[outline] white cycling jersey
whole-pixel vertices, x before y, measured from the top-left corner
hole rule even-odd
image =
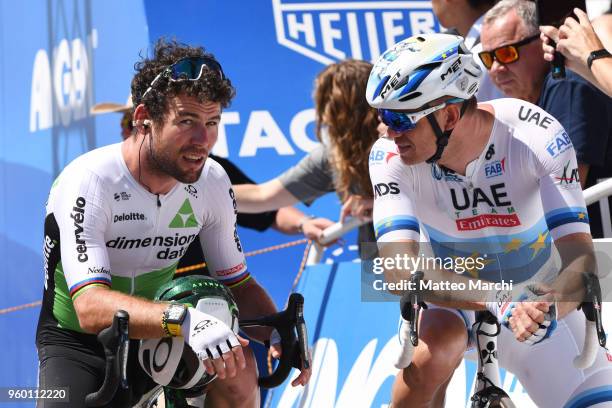
[[[470,270],[471,275],[491,280],[511,279],[516,283],[526,280],[548,265],[551,255],[551,240],[576,232],[589,233],[588,217],[579,179],[576,158],[572,144],[566,132],[556,119],[535,105],[515,99],[501,99],[488,102],[495,109],[495,121],[487,145],[478,158],[467,166],[466,175],[460,175],[437,165],[424,163],[408,166],[401,161],[394,141],[384,138],[379,139],[372,148],[369,161],[370,173],[375,195],[373,218],[378,242],[406,239],[431,243],[432,250],[440,257],[456,256],[476,258],[483,257],[484,268]]]
[[[494,107],[495,121],[488,143],[479,157],[468,165],[465,177],[427,162],[410,166],[402,163],[393,140],[379,139],[373,146],[370,156],[370,172],[375,194],[373,217],[378,242],[389,242],[406,239],[430,243],[436,257],[485,257],[484,268],[474,268],[468,271],[471,276],[497,281],[501,279],[522,282],[541,272],[547,277],[554,271],[551,241],[572,233],[590,233],[588,219],[579,179],[574,148],[564,129],[555,118],[535,105],[515,99],[500,99],[486,102]],[[503,327],[498,340],[499,364],[517,376],[537,406],[546,408],[611,407],[612,398],[612,356],[601,349],[593,366],[585,370],[577,370],[573,365],[573,359],[579,352],[584,342],[584,315],[574,310],[558,323],[557,329],[548,340],[535,346],[529,346],[515,340],[510,330]],[[444,308],[464,320],[468,334],[475,320],[474,312]],[[549,391],[552,384],[556,392]]]
[[[45,258],[45,292],[43,305],[61,326],[82,332],[71,301],[91,285],[103,285],[122,292],[151,299],[158,288],[173,277],[178,261],[192,241],[199,235],[208,268],[212,276],[230,286],[238,285],[249,278],[242,247],[236,231],[236,203],[229,179],[221,166],[212,159],[207,160],[199,180],[191,184],[178,183],[165,195],[153,195],[134,179],[127,167],[119,143],[91,151],[79,157],[67,166],[53,184],[46,207],[44,254]]]

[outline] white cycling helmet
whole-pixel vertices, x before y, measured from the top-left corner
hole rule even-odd
[[[427,118],[436,136],[436,152],[425,162],[434,163],[440,159],[453,129],[442,131],[436,120],[431,114],[451,103],[462,103],[460,117],[464,114],[468,104],[463,103],[477,93],[483,73],[473,56],[464,44],[462,36],[439,34],[423,34],[410,37],[396,44],[380,56],[371,71],[368,81],[366,92],[367,101],[373,107],[378,108],[381,120],[393,130],[399,132],[407,131],[416,127],[416,122],[424,117]]]
[[[422,34],[405,39],[383,53],[376,62],[369,76],[366,93],[368,103],[374,108],[397,110],[413,110],[423,108],[432,101],[447,96],[466,100],[471,98],[478,90],[483,73],[473,56],[464,44],[461,36],[437,33],[435,34]]]

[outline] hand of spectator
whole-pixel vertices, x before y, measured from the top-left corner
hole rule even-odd
[[[558,29],[551,26],[540,26],[545,61],[553,61],[555,49],[550,44],[550,40],[556,41],[556,50],[566,57],[566,67],[584,76],[591,76],[587,66],[587,58],[592,51],[598,50],[604,48],[601,41],[594,31],[586,13],[575,7],[574,12],[579,21],[571,17],[566,18],[564,24]]]
[[[346,217],[350,215],[350,216],[358,218],[363,221],[367,221],[371,220],[372,214],[373,202],[372,198],[365,197],[358,195],[351,195],[344,203],[340,213],[340,222],[343,223]]]
[[[329,219],[323,218],[312,218],[304,221],[301,228],[303,233],[306,238],[318,241],[321,237],[324,230],[335,223]]]

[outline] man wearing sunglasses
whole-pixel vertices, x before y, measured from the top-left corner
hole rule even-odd
[[[525,0],[503,0],[485,14],[481,36],[483,51],[479,53],[479,57],[489,73],[494,83],[506,96],[521,99],[538,105],[558,120],[566,130],[576,150],[578,161],[578,176],[582,188],[590,187],[600,179],[612,176],[612,100],[593,85],[578,75],[569,70],[564,80],[554,80],[550,71],[550,65],[544,60],[534,2]],[[598,203],[588,207],[592,235],[596,238],[603,237],[601,214]],[[521,113],[521,120],[534,123],[540,120],[533,117],[534,112],[524,109]],[[603,220],[609,224],[610,220]]]
[[[373,220],[386,284],[414,290],[404,284],[416,270],[424,272],[424,281],[432,285],[420,287],[424,301],[433,302],[421,313],[418,344],[414,349],[411,365],[399,357],[395,365],[400,369],[391,392],[393,407],[443,407],[446,389],[466,350],[476,345],[470,331],[475,319],[474,310],[489,310],[503,326],[497,339],[499,364],[516,375],[539,408],[561,408],[571,397],[612,383],[612,365],[600,349],[594,366],[586,370],[574,369],[575,344],[582,344],[585,317],[575,309],[582,299],[581,278],[570,267],[588,268],[586,261],[592,259],[591,239],[584,200],[576,179],[571,181],[567,169],[576,169],[576,155],[560,122],[535,105],[512,98],[498,99],[478,104],[475,97],[482,73],[460,37],[442,34],[424,34],[408,38],[389,49],[376,62],[369,77],[366,94],[369,104],[378,109],[383,122],[388,126],[387,137],[380,138],[371,149],[369,170],[372,183],[386,193],[374,196]],[[488,293],[461,289],[475,286],[474,279],[483,282],[513,282],[512,289],[498,288]],[[539,124],[522,121],[517,115],[525,107],[539,115]],[[448,259],[481,259],[479,267],[459,268]],[[553,241],[560,251],[563,265],[557,265],[551,247]],[[528,285],[547,282],[546,297]],[[599,400],[612,402],[612,390],[606,389]],[[429,259],[410,270],[423,256]],[[567,287],[579,288],[576,293],[568,293]],[[400,339],[409,337],[402,328]],[[398,258],[412,262],[389,262]]]
[[[208,374],[218,374],[207,393],[207,404],[217,407],[259,407],[256,364],[247,342],[210,311],[176,303],[156,303],[150,300],[160,286],[172,279],[178,262],[192,241],[199,237],[210,274],[230,288],[237,302],[242,318],[252,318],[276,312],[274,303],[249,273],[236,229],[236,204],[228,176],[219,164],[207,157],[216,141],[222,109],[228,106],[235,92],[219,63],[202,49],[161,40],[155,46],[154,55],[137,63],[131,89],[134,106],[134,135],[119,143],[91,151],[76,159],[65,168],[51,188],[45,222],[45,288],[37,332],[39,359],[39,386],[46,388],[69,387],[70,406],[79,406],[87,394],[98,390],[104,374],[104,356],[95,334],[110,324],[116,311],[122,309],[130,314],[130,336],[135,339],[181,336],[202,361]],[[133,342],[127,368],[132,395],[118,394],[110,407],[131,406],[153,385],[135,357],[139,345]],[[275,335],[268,329],[248,331],[252,338],[273,344],[273,355],[280,353]],[[306,384],[310,373],[305,369],[292,385]],[[52,401],[43,401],[45,407],[66,406]],[[158,369],[162,370],[165,363],[160,360]]]

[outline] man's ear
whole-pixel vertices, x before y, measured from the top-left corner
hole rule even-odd
[[[454,103],[447,105],[446,109],[446,118],[444,126],[444,129],[448,130],[449,129],[454,129],[460,119],[461,114],[460,113],[462,105]]]
[[[140,132],[147,133],[147,128],[150,129],[152,123],[147,110],[143,104],[139,104],[136,108],[133,115],[133,127],[135,128]]]

